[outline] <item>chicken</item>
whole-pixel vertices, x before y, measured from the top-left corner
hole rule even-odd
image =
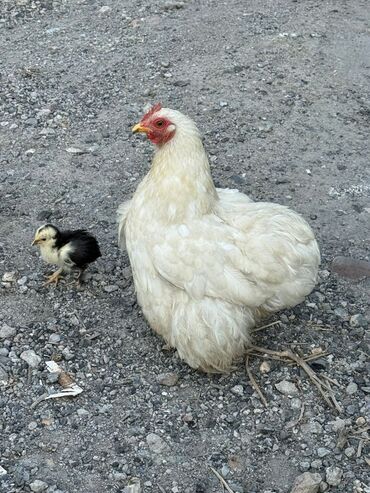
[[[66,231],[61,231],[56,227],[51,224],[47,224],[40,227],[36,232],[32,245],[38,245],[43,259],[48,263],[58,265],[60,268],[49,277],[45,284],[53,283],[58,284],[60,278],[63,272],[78,271],[77,284],[80,284],[81,277],[88,264],[93,262],[101,256],[100,249],[97,241],[91,234],[84,230]]]
[[[208,160],[198,129],[192,120],[178,111],[162,107],[158,104],[145,114],[140,123],[133,127],[133,132],[144,132],[156,148],[151,168],[138,187],[131,200],[122,204],[118,211],[120,248],[127,250],[132,269],[137,298],[143,313],[153,330],[163,337],[167,344],[177,349],[179,356],[193,368],[209,372],[225,372],[231,369],[234,361],[243,355],[250,342],[251,330],[261,318],[279,310],[297,305],[312,291],[316,282],[320,257],[318,246],[311,228],[302,217],[285,206],[266,202],[254,202],[240,191],[229,189],[216,189],[212,179]]]

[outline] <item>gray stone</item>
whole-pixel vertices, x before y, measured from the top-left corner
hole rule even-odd
[[[146,440],[150,450],[155,453],[160,453],[164,451],[168,448],[168,446],[164,440],[159,436],[157,434],[151,433],[147,435]]]
[[[366,327],[368,324],[368,322],[366,318],[361,314],[355,314],[350,317],[350,325],[353,327]]]
[[[332,426],[333,431],[338,432],[342,430],[346,427],[346,422],[344,419],[340,418],[336,418],[336,420],[335,421],[330,423]]]
[[[334,312],[338,317],[344,320],[348,320],[349,316],[348,311],[341,307],[339,307],[335,309]]]
[[[159,375],[158,374],[157,380],[160,385],[166,386],[170,387],[176,385],[179,379],[179,377],[176,373],[172,372],[168,372],[170,373],[163,373]]]
[[[74,353],[72,353],[70,349],[67,346],[62,352],[64,359],[68,361],[74,358]]]
[[[33,350],[26,350],[21,353],[20,358],[26,362],[29,366],[33,368],[37,368],[41,361],[41,357],[36,354]]]
[[[285,380],[283,380],[275,385],[276,389],[281,393],[285,395],[292,396],[298,395],[298,390],[295,384],[292,382]]]
[[[298,398],[296,397],[291,399],[290,405],[292,409],[300,410],[302,406],[302,401]]]
[[[131,483],[124,488],[123,493],[141,493],[141,488],[140,481],[136,481]]]
[[[317,455],[321,458],[322,458],[330,454],[332,452],[328,449],[323,447],[321,447],[317,449]]]
[[[50,335],[49,338],[48,342],[51,344],[58,344],[60,342],[61,338],[60,334],[54,333]]]
[[[349,458],[353,457],[355,453],[356,452],[354,447],[347,447],[344,451],[345,455]]]
[[[104,286],[104,291],[108,292],[106,293],[111,293],[118,290],[119,288],[119,286],[117,285],[106,285],[108,286]]]
[[[231,393],[232,392],[237,395],[242,396],[244,395],[244,390],[242,385],[236,385],[231,389]]]
[[[40,493],[44,491],[48,488],[48,484],[43,481],[39,480],[36,480],[31,483],[30,484],[31,491],[35,493]]]
[[[16,280],[16,273],[15,271],[11,271],[9,272],[5,272],[2,277],[2,282],[7,283],[14,283]]]
[[[299,466],[301,471],[304,472],[308,471],[310,468],[310,463],[307,461],[303,461],[301,462],[300,462]]]
[[[331,466],[326,469],[326,482],[331,486],[338,486],[340,483],[342,479],[343,472],[340,468],[335,466]]]
[[[8,324],[4,323],[0,329],[0,339],[6,339],[12,337],[16,334],[16,329],[12,327],[11,328]]]
[[[320,474],[306,472],[301,475],[297,477],[294,483],[292,488],[291,493],[317,493],[322,479]]]
[[[87,410],[83,408],[80,408],[76,410],[77,414],[77,415],[81,417],[89,415],[89,411],[87,411]]]
[[[320,459],[316,459],[311,462],[311,468],[315,469],[319,469],[321,468],[323,464],[322,465],[322,460]]]
[[[58,372],[50,372],[52,373],[48,373],[47,378],[48,383],[52,383],[51,384],[58,382],[60,373]]]
[[[8,383],[9,377],[7,372],[0,366],[0,385],[6,385]]]
[[[102,14],[106,14],[111,12],[112,10],[112,8],[106,5],[102,6],[99,10],[99,13]]]
[[[84,149],[78,147],[74,147],[72,146],[67,148],[66,147],[66,152],[70,153],[68,154],[78,155],[85,154],[87,151]]]
[[[347,385],[346,389],[346,393],[349,395],[354,395],[358,390],[358,386],[355,382],[351,382],[351,383]]]
[[[316,421],[311,421],[313,422],[306,423],[301,425],[301,429],[302,433],[306,434],[320,434],[322,431],[322,426]]]

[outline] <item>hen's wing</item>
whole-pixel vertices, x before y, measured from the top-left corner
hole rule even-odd
[[[124,250],[126,249],[125,235],[124,228],[126,220],[131,204],[131,200],[128,200],[120,205],[117,211],[118,233],[118,244],[121,249]]]
[[[261,306],[274,292],[272,276],[269,282],[262,280],[268,269],[276,274],[276,266],[271,265],[271,260],[266,257],[263,268],[248,255],[246,242],[243,234],[223,222],[215,216],[207,216],[199,220],[186,225],[173,226],[162,232],[153,240],[152,255],[153,264],[158,273],[166,280],[179,288],[185,290],[193,299],[201,299],[205,296],[219,298],[233,303],[255,307]],[[263,263],[264,257],[262,252],[260,259]]]
[[[162,277],[179,288],[184,289],[192,298],[199,299],[205,296],[220,298],[237,304],[274,310],[286,306],[293,306],[301,301],[314,287],[320,258],[318,247],[311,229],[299,215],[283,206],[269,203],[255,203],[243,194],[232,190],[219,193],[220,200],[213,214],[183,225],[172,226],[164,231],[160,231],[152,241],[152,253],[154,267]]]

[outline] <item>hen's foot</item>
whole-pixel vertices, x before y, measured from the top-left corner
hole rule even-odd
[[[334,408],[340,413],[342,410],[337,401],[331,388],[329,379],[325,378],[326,382],[324,382],[306,362],[314,358],[311,357],[304,359],[289,349],[281,351],[276,351],[252,345],[248,347],[246,364],[247,372],[250,378],[252,385],[260,396],[261,399],[266,406],[267,402],[260,390],[257,390],[258,386],[252,376],[252,379],[248,365],[248,357],[253,355],[281,361],[287,363],[293,363],[302,368],[309,378],[312,383],[314,384],[329,407]]]
[[[46,279],[45,285],[49,284],[53,284],[57,285],[59,281],[62,277],[62,271],[60,270],[58,270],[48,277],[47,275],[47,281]]]

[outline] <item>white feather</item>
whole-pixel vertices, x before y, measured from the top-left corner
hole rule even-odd
[[[195,124],[176,110],[162,109],[157,116],[169,118],[176,128],[175,136],[156,151],[151,169],[139,186],[132,200],[120,206],[119,242],[121,247],[126,248],[130,258],[138,301],[149,324],[173,346],[177,348],[179,354],[190,366],[208,371],[224,371],[230,369],[232,362],[242,354],[249,339],[250,330],[261,315],[300,303],[315,285],[320,257],[318,247],[311,229],[299,215],[283,206],[270,203],[256,203],[236,190],[215,189],[211,176],[208,161]]]

